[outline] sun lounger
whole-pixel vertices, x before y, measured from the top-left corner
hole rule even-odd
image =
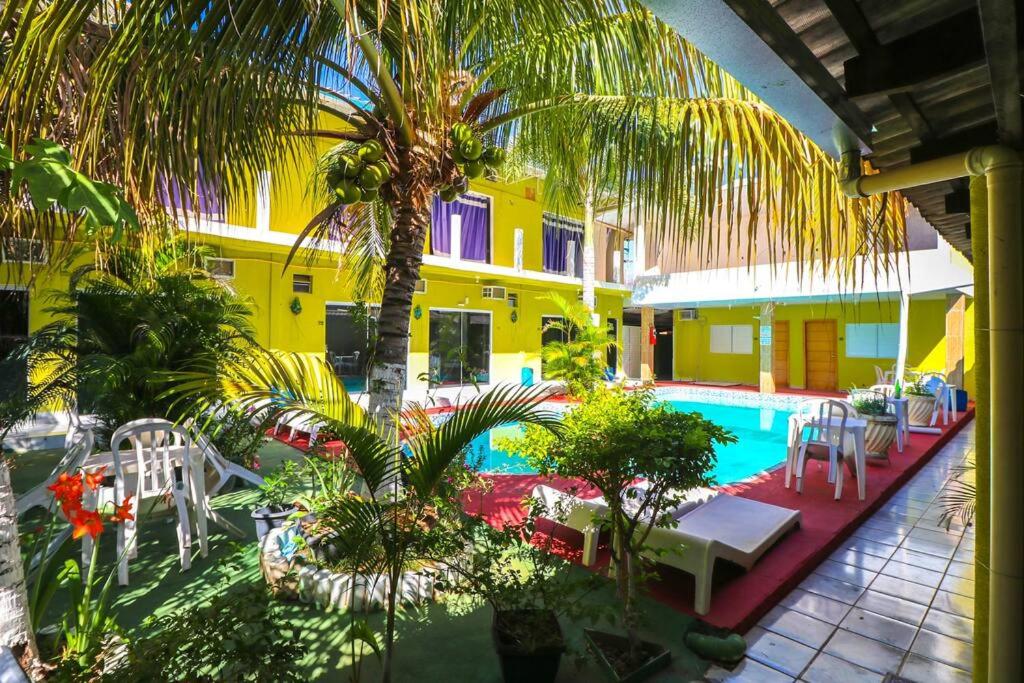
[[[602,497],[583,499],[545,485],[536,485],[530,496],[543,504],[548,513],[547,519],[580,532],[584,535],[583,564],[589,566],[595,562],[600,528],[597,522],[608,513],[608,506]]]
[[[651,549],[647,555],[657,562],[682,570],[695,576],[695,612],[703,615],[709,611],[714,567],[716,559],[725,559],[749,570],[766,551],[787,532],[800,524],[801,512],[736,496],[721,494],[682,515],[673,527],[652,529],[645,544]]]

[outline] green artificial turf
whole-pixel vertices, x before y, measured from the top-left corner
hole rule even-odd
[[[254,527],[249,516],[259,497],[256,489],[240,488],[213,499],[213,507],[246,533],[246,539],[237,539],[210,523],[209,556],[200,557],[196,546],[191,569],[183,573],[179,568],[174,518],[166,513],[142,517],[138,557],[130,563],[131,579],[129,587],[116,588],[111,608],[119,625],[130,631],[150,616],[160,616],[207,601],[214,594],[260,580]],[[468,605],[462,600],[401,611],[398,618],[394,681],[497,682],[501,680],[498,660],[490,639],[490,607]],[[349,616],[300,603],[284,603],[283,614],[300,635],[304,653],[300,663],[308,680],[348,681],[351,661],[341,642]],[[684,647],[682,638],[693,619],[643,596],[644,636],[673,650],[672,668],[650,681],[699,681],[708,665]],[[572,652],[564,658],[558,681],[599,681],[603,679],[582,646],[582,624],[562,622]],[[59,457],[59,451],[42,451],[16,456],[13,480],[16,492],[24,492],[47,476]],[[272,441],[260,451],[264,471],[271,471],[287,459],[302,460],[297,450]],[[101,540],[104,567],[109,567],[113,561],[114,537],[108,532]],[[364,659],[362,680],[377,681],[379,668],[371,654]],[[605,590],[596,593],[591,599],[613,603],[613,588],[610,580]],[[383,613],[368,614],[367,621],[379,633],[383,634]],[[58,593],[51,606],[51,618],[57,618],[67,599]],[[22,525],[38,525],[39,516],[32,514]],[[70,553],[80,553],[77,543],[66,549]],[[607,623],[600,626],[614,631]]]

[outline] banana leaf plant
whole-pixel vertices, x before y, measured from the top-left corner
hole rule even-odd
[[[331,368],[321,357],[266,351],[243,359],[229,358],[215,375],[180,373],[168,394],[200,414],[225,395],[229,403],[240,410],[266,412],[272,419],[283,415],[321,423],[321,430],[344,444],[344,455],[365,483],[363,496],[340,490],[332,502],[318,509],[319,521],[333,532],[334,547],[341,557],[357,561],[363,574],[382,578],[390,586],[400,586],[403,572],[438,556],[439,549],[461,550],[455,530],[462,520],[460,489],[473,477],[465,459],[472,441],[490,429],[510,423],[525,423],[556,432],[561,427],[557,413],[541,409],[544,388],[504,384],[481,394],[435,424],[424,410],[414,407],[396,418],[404,438],[396,440],[392,431],[353,402]],[[388,590],[381,680],[390,682],[392,675],[398,590]]]

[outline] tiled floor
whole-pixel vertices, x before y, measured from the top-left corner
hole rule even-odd
[[[831,556],[746,635],[748,651],[746,660],[732,672],[712,668],[707,677],[714,681],[750,682],[861,683],[880,682],[888,672],[919,683],[967,682],[971,681],[974,578],[974,530],[953,523],[948,531],[937,523],[941,511],[936,497],[948,484],[955,468],[973,456],[974,430],[973,422],[953,438],[929,463]]]

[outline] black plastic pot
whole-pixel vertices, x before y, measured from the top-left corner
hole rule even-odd
[[[296,512],[297,508],[294,506],[281,511],[274,510],[269,507],[262,507],[255,510],[250,514],[254,521],[256,530],[257,538],[260,541],[273,529],[282,527],[290,516]]]
[[[555,681],[566,646],[557,617],[553,611],[537,609],[495,611],[492,620],[492,637],[500,661],[504,683],[549,683]],[[508,634],[517,633],[550,633],[551,637],[524,647],[522,643]]]
[[[660,645],[646,641],[640,643],[646,657],[643,662],[628,672],[620,672],[614,663],[622,652],[628,652],[629,642],[626,637],[590,629],[584,629],[584,634],[590,649],[596,657],[598,665],[605,673],[608,680],[614,683],[638,683],[669,667],[671,663],[671,652]]]

